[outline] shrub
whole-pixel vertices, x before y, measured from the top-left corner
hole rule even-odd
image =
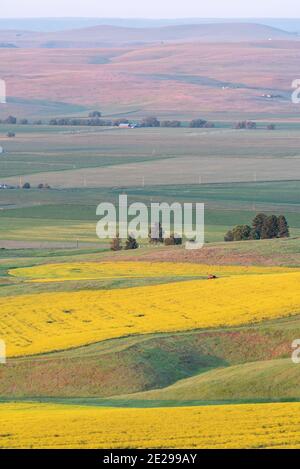
[[[110,249],[113,251],[118,251],[122,250],[122,246],[121,241],[119,237],[119,235],[117,235],[111,242]]]
[[[136,240],[136,239],[129,235],[127,241],[126,240],[125,250],[139,249],[139,245]]]

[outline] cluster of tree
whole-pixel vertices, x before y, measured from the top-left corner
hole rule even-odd
[[[113,122],[109,120],[101,119],[98,117],[91,117],[87,118],[53,118],[49,121],[49,125],[68,126],[112,126]]]
[[[118,126],[121,124],[130,123],[128,119],[124,118],[113,120],[109,120],[101,118],[102,115],[100,111],[91,111],[86,118],[52,118],[48,123],[49,125],[68,126]],[[151,116],[149,117],[145,117],[138,126],[143,127],[159,127],[178,128],[182,126],[182,122],[179,120],[169,120],[159,121],[157,117]],[[0,124],[5,124],[16,125],[14,124],[26,125],[30,124],[37,125],[42,125],[43,121],[39,119],[31,122],[25,118],[18,119],[14,116],[10,115],[7,118],[0,120]],[[214,128],[215,124],[200,118],[191,120],[188,124],[190,128]],[[235,129],[256,129],[257,126],[256,122],[248,120],[237,122],[234,126]],[[276,130],[276,125],[274,124],[267,124],[267,130]]]
[[[213,128],[216,126],[211,122],[209,122],[205,120],[201,119],[194,119],[189,123],[189,127],[192,128]]]
[[[155,117],[145,117],[141,122],[141,127],[160,127],[161,125],[160,121]]]
[[[148,238],[149,240],[149,244],[154,245],[165,244],[163,245],[169,246],[182,245],[182,238],[177,235],[173,233],[170,236],[166,237],[163,232],[162,225],[159,223],[157,226],[150,229]],[[138,249],[139,245],[135,238],[129,235],[125,243],[124,247],[118,234],[112,241],[110,247],[112,251],[119,251],[123,249],[127,250],[134,249]]]
[[[134,250],[139,248],[139,245],[135,238],[133,236],[129,235],[125,243],[124,249],[127,250]],[[110,247],[112,251],[119,251],[123,249],[123,245],[121,240],[118,234],[117,234],[116,238],[113,239],[111,243]]]
[[[70,118],[66,117],[58,118],[52,118],[48,123],[49,125],[66,126],[118,126],[122,124],[130,123],[128,119],[124,118],[113,120],[109,120],[101,118],[101,111],[91,111],[87,117],[77,118]],[[157,117],[150,116],[144,118],[139,125],[141,127],[157,127],[178,128],[182,126],[182,122],[179,120],[169,120],[159,121]],[[28,119],[24,118],[18,120],[15,116],[8,116],[6,119],[0,120],[0,123],[15,125],[15,124],[26,125],[30,124],[37,125],[43,125],[43,120],[37,120],[30,122]],[[193,119],[189,124],[189,128],[213,128],[214,124],[203,119]]]
[[[2,124],[8,124],[13,125],[17,124],[17,118],[11,115],[4,119],[1,119],[0,122]]]
[[[38,184],[37,188],[40,189],[51,189],[51,186],[46,183],[45,184],[41,183],[39,184]],[[22,189],[31,189],[31,186],[29,182],[25,182],[22,186]]]
[[[225,241],[259,240],[260,239],[286,238],[290,236],[289,227],[286,217],[282,215],[278,216],[274,215],[267,216],[265,213],[260,213],[256,215],[252,222],[252,226],[246,225],[239,225],[235,227],[231,230],[227,232],[224,238]]]
[[[241,129],[255,129],[257,128],[257,124],[255,122],[251,121],[241,121],[237,123],[236,123],[234,127],[234,128],[238,130]]]
[[[164,244],[167,246],[176,245],[181,245],[182,243],[182,238],[177,235],[176,233],[172,233],[167,237],[165,234],[161,223],[159,223],[150,228],[148,237],[149,241],[149,243],[153,245]]]
[[[0,119],[0,124],[4,124],[15,125],[17,124],[22,125],[27,125],[31,122],[26,118],[24,118],[18,119],[14,116],[11,115],[4,119]],[[40,125],[43,123],[42,120],[38,119],[40,120],[33,120],[32,123],[34,125]]]
[[[167,246],[182,245],[182,238],[175,235],[176,234],[171,234],[170,237],[168,237],[164,238],[164,244]]]
[[[241,129],[248,129],[252,130],[253,129],[257,129],[257,125],[256,122],[250,121],[240,121],[234,125],[234,128],[238,130]],[[268,129],[266,130],[276,130],[276,125],[274,124],[268,124],[266,128]]]
[[[175,120],[166,120],[161,122],[161,127],[173,128],[177,128],[181,127],[182,124],[181,121]]]
[[[182,122],[178,120],[165,120],[160,122],[157,118],[158,117],[147,117],[143,119],[141,123],[141,127],[163,127],[178,128],[182,126]],[[190,128],[213,128],[214,124],[203,119],[198,118],[200,119],[195,119],[189,122],[189,124],[188,124]]]

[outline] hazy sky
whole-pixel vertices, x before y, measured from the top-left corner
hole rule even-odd
[[[267,17],[271,18],[280,17],[291,18],[300,16],[300,0],[294,0],[203,0],[110,0],[6,0],[1,1],[0,18],[17,17],[117,17],[169,18],[192,17],[215,17]]]

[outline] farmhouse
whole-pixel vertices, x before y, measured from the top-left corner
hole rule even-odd
[[[132,129],[137,128],[137,124],[133,123],[120,123],[118,127],[120,128],[127,129]]]
[[[120,123],[119,126],[119,128],[126,129],[127,129],[131,128],[131,124],[127,123]]]

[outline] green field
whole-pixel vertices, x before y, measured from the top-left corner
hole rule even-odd
[[[96,127],[22,126],[14,126],[0,125],[0,143],[4,149],[4,153],[0,155],[0,177],[2,182],[18,185],[22,175],[22,182],[28,181],[35,187],[40,183],[47,183],[53,187],[120,187],[144,185],[196,184],[203,183],[270,181],[279,180],[296,180],[299,173],[299,145],[298,128],[292,125],[280,127],[274,131],[267,131],[262,128],[255,131],[239,131],[228,128],[202,129],[191,129],[184,127],[180,129],[125,129]],[[8,130],[16,131],[16,137],[8,139],[6,135]]]
[[[113,202],[117,204],[119,195],[125,192],[128,196],[128,202],[140,201],[150,206],[151,202],[167,202],[171,204],[175,200],[182,203],[189,202],[205,202],[205,233],[207,242],[213,242],[222,241],[226,232],[233,226],[239,224],[250,224],[256,213],[262,211],[268,213],[285,214],[291,228],[291,236],[298,236],[300,232],[299,204],[300,199],[297,181],[281,182],[191,185],[167,186],[154,186],[142,188],[129,188],[124,191],[116,188],[106,189],[78,189],[24,190],[14,189],[0,191],[0,240],[54,241],[76,243],[77,241],[94,243],[99,241],[96,236],[95,227],[98,219],[96,215],[96,208],[100,202]]]

